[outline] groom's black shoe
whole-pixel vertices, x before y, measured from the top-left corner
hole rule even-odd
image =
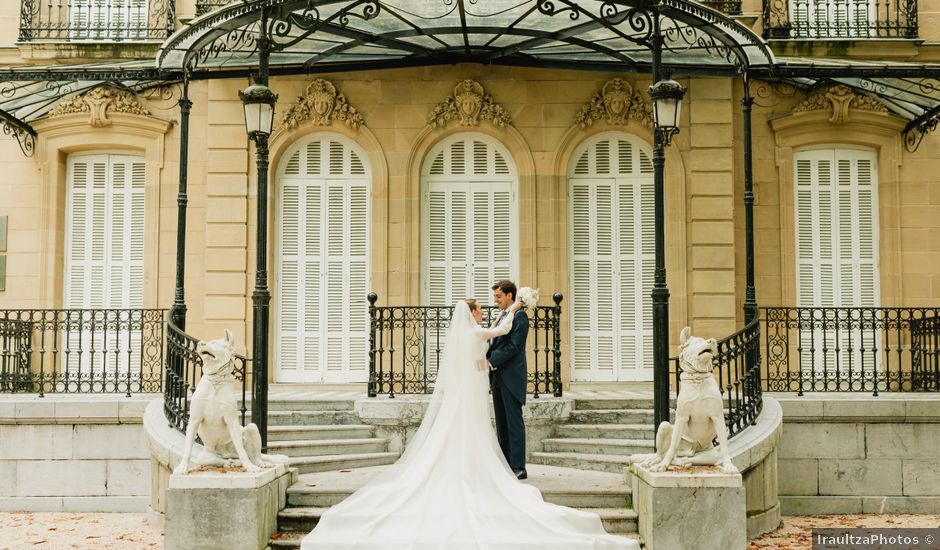
[[[527,479],[527,474],[526,470],[521,470],[517,471],[514,471],[514,473],[519,480],[523,480]]]

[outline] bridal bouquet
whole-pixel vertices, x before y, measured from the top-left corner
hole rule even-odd
[[[532,309],[536,307],[539,299],[539,290],[528,287],[521,287],[518,291],[517,298],[522,302],[526,309]]]

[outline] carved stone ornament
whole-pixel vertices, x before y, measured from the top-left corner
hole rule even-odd
[[[436,106],[428,118],[428,124],[433,128],[445,126],[450,120],[458,119],[461,126],[477,126],[481,120],[486,120],[498,127],[502,128],[511,123],[510,115],[503,107],[495,103],[492,97],[486,94],[482,85],[471,79],[466,79],[457,85],[452,96],[448,97],[446,101]]]
[[[86,112],[90,114],[89,124],[94,127],[106,127],[112,123],[107,117],[107,113],[123,113],[141,115],[150,115],[149,111],[141,106],[134,94],[125,90],[109,87],[97,87],[86,93],[61,102],[49,112],[49,117],[55,117],[75,113],[82,113]]]
[[[282,118],[282,124],[291,129],[295,128],[307,120],[318,126],[330,125],[334,118],[344,122],[353,129],[357,129],[366,123],[356,108],[351,107],[343,93],[338,93],[334,85],[325,79],[316,79],[308,85],[303,95],[299,96],[298,101],[286,110]]]
[[[836,125],[843,125],[849,121],[849,109],[853,109],[881,113],[888,113],[887,107],[873,98],[863,95],[856,94],[852,89],[843,85],[837,85],[813,93],[805,100],[792,109],[793,113],[805,112],[821,110],[833,110],[828,122]]]
[[[615,78],[605,83],[600,92],[594,94],[590,102],[582,108],[576,117],[576,121],[583,129],[597,120],[606,119],[609,125],[622,125],[633,119],[649,129],[653,127],[653,112],[651,104],[627,82],[619,78]]]

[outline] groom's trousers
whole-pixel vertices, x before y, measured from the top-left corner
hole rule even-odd
[[[500,447],[509,465],[513,471],[525,470],[525,429],[522,412],[523,405],[508,389],[498,382],[492,385],[492,390],[497,436]]]

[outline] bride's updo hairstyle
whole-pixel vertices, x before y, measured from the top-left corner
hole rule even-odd
[[[478,302],[475,298],[465,298],[464,301],[468,306],[471,312],[471,313],[476,310],[480,309],[481,307]]]

